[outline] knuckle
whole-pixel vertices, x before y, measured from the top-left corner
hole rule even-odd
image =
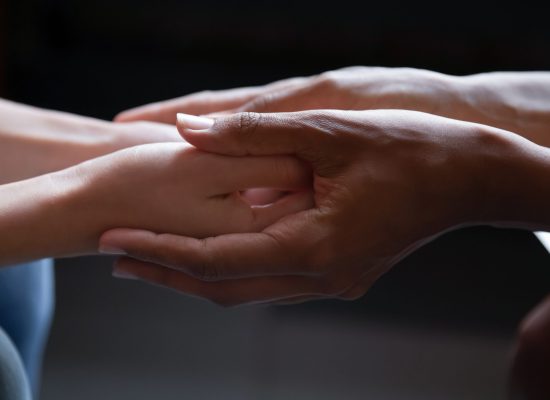
[[[241,155],[249,154],[249,148],[255,146],[258,139],[255,138],[257,130],[262,120],[262,114],[251,112],[242,112],[233,116],[228,122],[229,124],[229,129],[226,134],[227,136],[227,140],[234,145],[236,142],[238,145],[236,151]]]
[[[242,137],[243,136],[248,136],[253,135],[260,123],[261,118],[261,114],[254,112],[243,112],[238,115],[238,129]]]
[[[200,240],[200,244],[201,248],[200,251],[191,252],[187,258],[190,262],[191,266],[190,271],[191,276],[202,281],[217,281],[220,277],[220,267],[214,262],[213,255],[209,248],[208,244],[209,238]]]
[[[196,278],[202,281],[206,281],[211,282],[219,280],[219,275],[220,275],[218,270],[215,266],[209,263],[204,260],[202,260],[198,263],[197,263],[194,269]]]
[[[319,74],[315,80],[315,86],[322,88],[328,88],[326,89],[332,88],[338,85],[339,78],[340,74],[338,71],[330,71]]]

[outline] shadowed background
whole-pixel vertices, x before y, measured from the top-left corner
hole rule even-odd
[[[528,232],[475,228],[447,234],[403,261],[362,299],[352,303],[324,301],[300,306],[273,308],[254,307],[229,310],[138,283],[112,280],[109,258],[88,258],[58,261],[57,273],[57,312],[46,357],[42,399],[365,399],[503,399],[510,351],[517,322],[547,293],[550,281],[549,255]],[[260,84],[291,76],[306,75],[350,65],[412,66],[459,74],[496,70],[550,70],[549,30],[545,13],[526,4],[494,7],[468,2],[448,2],[440,5],[400,2],[341,1],[332,3],[283,1],[78,0],[5,0],[0,3],[0,88],[3,98],[108,119],[124,108],[201,90]]]

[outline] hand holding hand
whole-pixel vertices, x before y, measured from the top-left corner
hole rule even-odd
[[[479,195],[487,192],[485,176],[501,166],[501,154],[515,147],[510,143],[522,138],[483,126],[407,111],[316,111],[284,114],[263,114],[245,113],[217,119],[213,125],[195,126],[196,118],[183,117],[179,128],[185,139],[202,150],[232,156],[286,154],[294,155],[313,166],[315,207],[287,217],[258,233],[225,235],[203,239],[155,234],[143,231],[115,230],[103,234],[102,245],[118,247],[137,260],[123,258],[116,266],[117,274],[135,277],[228,305],[256,302],[297,301],[323,297],[356,298],[363,295],[374,282],[404,256],[446,230],[464,224],[483,221],[485,206],[491,199]]]

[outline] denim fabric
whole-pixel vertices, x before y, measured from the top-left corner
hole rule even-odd
[[[31,391],[22,362],[17,351],[12,342],[2,329],[0,329],[0,400],[32,400]]]
[[[52,260],[41,260],[35,262],[9,267],[0,268],[0,326],[13,343],[22,361],[32,391],[36,395],[38,391],[41,372],[42,357],[47,340],[54,310],[54,276]],[[6,350],[2,347],[0,353]]]

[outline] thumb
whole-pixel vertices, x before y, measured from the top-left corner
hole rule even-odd
[[[178,114],[177,127],[183,138],[199,149],[204,151],[233,156],[258,155],[295,155],[304,156],[307,150],[323,145],[323,135],[321,130],[315,128],[315,114],[307,112],[302,113],[280,113],[274,114],[240,113],[214,119],[199,117],[183,114]]]

